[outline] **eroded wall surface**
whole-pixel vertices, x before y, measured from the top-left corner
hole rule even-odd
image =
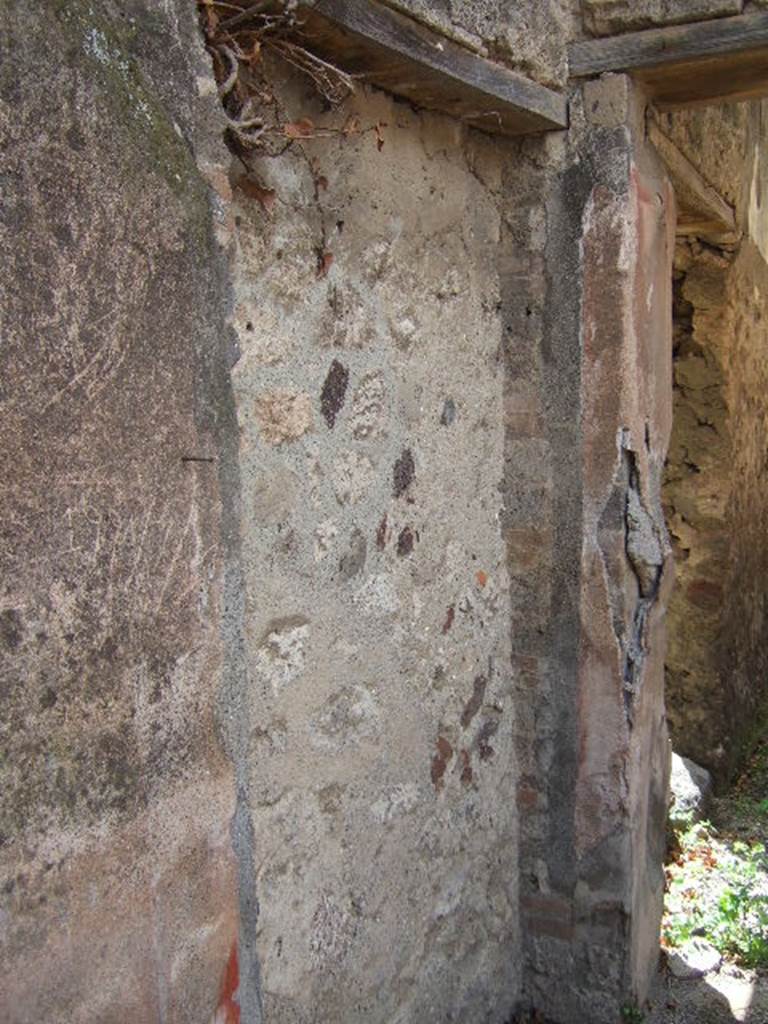
[[[667,701],[674,742],[681,752],[699,760],[725,781],[750,745],[765,712],[765,489],[764,470],[766,339],[763,311],[768,281],[763,238],[765,108],[759,104],[743,104],[666,116],[667,130],[713,186],[735,207],[741,238],[722,243],[690,240],[678,244],[675,275],[675,420],[665,481],[665,502],[675,547],[677,585],[670,604],[668,630]]]
[[[207,71],[193,21],[180,6],[178,20],[149,6],[3,3],[1,97],[3,206],[1,220],[3,262],[0,622],[3,703],[0,802],[2,1019],[11,1022],[175,1021],[201,1019],[199,1006],[214,1006],[222,972],[237,934],[236,871],[229,837],[236,789],[215,721],[216,695],[226,675],[221,596],[231,514],[226,478],[235,469],[225,436],[233,436],[234,410],[224,357],[226,303],[207,193],[188,145],[195,137],[203,158],[205,113],[196,100],[195,75]]]
[[[669,427],[668,376],[672,195],[642,133],[642,100],[621,76],[574,90],[572,134],[497,142],[360,87],[344,111],[328,112],[294,71],[273,69],[281,110],[302,142],[244,163],[224,151],[218,93],[187,3],[51,3],[5,3],[10,28],[3,82],[9,283],[4,485],[9,493],[2,620],[9,712],[4,744],[4,1013],[11,1021],[418,1021],[505,1022],[519,1006],[565,1023],[610,1024],[631,998],[642,1000],[656,960],[667,752],[660,681],[668,554],[657,492]],[[581,34],[575,3],[503,7],[457,4],[413,10],[545,82],[564,84],[564,42]],[[44,76],[36,72],[40,51],[56,55]]]
[[[467,46],[508,66],[518,72],[552,88],[563,88],[568,77],[566,45],[579,35],[582,29],[580,0],[479,0],[388,0],[389,5],[427,23]]]
[[[589,33],[599,36],[703,21],[755,12],[766,6],[766,0],[583,0],[584,24]]]

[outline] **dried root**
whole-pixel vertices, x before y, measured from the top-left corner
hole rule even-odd
[[[271,87],[263,56],[268,53],[298,69],[311,81],[316,91],[330,107],[336,108],[355,91],[354,78],[308,50],[301,42],[300,24],[296,16],[297,0],[283,0],[282,5],[270,0],[249,3],[236,0],[198,0],[203,29],[212,58],[220,98],[224,109],[230,142],[238,153],[255,149],[268,153],[280,152],[298,139],[327,135],[349,135],[374,130],[381,149],[381,125],[362,130],[356,121],[348,121],[340,128],[317,128],[307,119],[291,122],[281,117],[277,100]]]

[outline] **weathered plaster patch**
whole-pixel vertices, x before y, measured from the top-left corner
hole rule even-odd
[[[372,804],[370,809],[373,817],[384,825],[395,818],[409,813],[417,806],[419,799],[419,789],[415,783],[405,783],[395,787]]]
[[[270,684],[276,693],[299,677],[305,669],[305,648],[309,635],[309,623],[303,618],[287,618],[273,623],[255,655],[255,668]]]
[[[377,702],[370,690],[362,686],[356,685],[344,687],[328,699],[310,724],[309,731],[311,744],[319,749],[337,752],[372,738],[379,732],[380,726],[379,722],[380,714]]]
[[[357,451],[347,451],[334,460],[332,468],[332,481],[337,501],[340,505],[357,504],[366,496],[375,479],[375,472],[373,463],[369,457]]]
[[[275,446],[294,441],[312,429],[312,403],[310,395],[306,393],[297,393],[286,390],[276,390],[260,395],[254,403],[254,413],[263,439],[269,444]]]

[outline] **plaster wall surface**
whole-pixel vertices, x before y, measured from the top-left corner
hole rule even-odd
[[[516,1002],[519,984],[513,675],[511,670],[509,589],[503,536],[504,376],[499,265],[503,155],[495,142],[440,117],[418,115],[385,97],[361,94],[341,115],[384,126],[381,149],[375,136],[317,138],[275,159],[256,160],[249,175],[275,194],[267,209],[252,197],[238,162],[233,165],[233,263],[239,355],[233,373],[240,441],[246,651],[251,699],[246,752],[260,913],[256,948],[261,968],[265,1019],[272,1021],[505,1021]],[[288,118],[335,124],[290,77],[281,86]]]
[[[546,229],[540,254],[530,254],[520,267],[533,299],[526,309],[529,331],[510,352],[508,396],[516,415],[508,419],[509,451],[514,451],[516,432],[543,430],[542,461],[553,483],[550,504],[537,500],[525,548],[519,541],[522,531],[509,530],[512,598],[527,600],[529,629],[520,629],[513,617],[513,660],[518,672],[518,732],[520,831],[520,897],[525,963],[523,1001],[548,1019],[567,1023],[616,1020],[622,1006],[645,998],[658,955],[658,926],[663,888],[662,861],[669,755],[663,711],[663,614],[672,574],[660,500],[660,481],[671,421],[670,354],[671,350],[670,285],[675,201],[662,167],[643,139],[643,99],[623,76],[610,76],[571,94],[571,127],[567,139],[525,144],[530,163],[523,181],[542,201]],[[509,219],[519,233],[522,217]]]

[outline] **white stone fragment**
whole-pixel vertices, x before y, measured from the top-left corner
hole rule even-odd
[[[255,655],[255,669],[266,678],[276,693],[297,678],[303,672],[305,665],[305,644],[309,634],[309,626],[304,623],[289,622],[271,631]]]
[[[709,772],[692,761],[673,753],[670,785],[671,789],[671,804],[669,816],[672,825],[685,825],[704,818],[712,786],[712,780]]]
[[[668,966],[673,975],[681,980],[698,978],[718,969],[722,961],[720,953],[709,943],[704,940],[697,939],[683,947],[667,954]]]

